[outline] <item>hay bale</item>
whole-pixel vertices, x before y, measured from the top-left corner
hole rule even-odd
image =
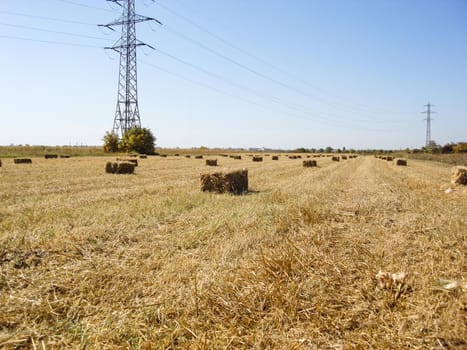
[[[107,162],[105,168],[105,172],[108,173],[115,173],[116,169],[116,164],[118,163],[112,162]]]
[[[107,162],[106,165],[105,169],[106,173],[119,174],[133,174],[135,169],[135,164],[132,162]]]
[[[272,160],[279,160],[279,156],[272,156]]]
[[[400,166],[407,166],[407,160],[405,159],[399,158],[395,160],[395,165]]]
[[[203,159],[203,155],[197,155],[193,158],[198,159]]]
[[[122,162],[128,162],[133,163],[136,168],[138,165],[138,160],[136,159],[119,158],[118,158],[115,160]]]
[[[28,158],[15,158],[14,160],[14,164],[32,164],[32,160]]]
[[[263,158],[259,156],[253,156],[252,161],[255,162],[262,162],[263,160]]]
[[[338,156],[332,156],[332,161],[340,161],[340,157]]]
[[[161,154],[160,157],[166,158],[168,156],[165,154]]]
[[[347,156],[343,155],[341,157],[342,160],[347,160]]]
[[[457,166],[452,168],[452,178],[451,182],[454,184],[459,185],[467,185],[467,166]]]
[[[303,167],[316,167],[317,165],[317,161],[315,160],[304,160],[303,163]]]
[[[219,165],[217,163],[217,159],[206,159],[206,165],[209,166],[215,166]]]
[[[60,155],[60,158],[70,158],[70,155]]]
[[[229,192],[235,194],[242,194],[248,191],[248,169],[239,170],[227,172],[219,172],[207,174],[201,174],[200,178],[201,186],[201,191],[205,192],[209,192],[224,193]]]
[[[191,158],[191,155],[185,155],[186,158]],[[196,158],[196,157],[195,156],[195,158]]]
[[[143,154],[138,157],[141,159],[147,159],[147,155]]]
[[[235,160],[241,160],[242,159],[241,155],[234,155],[233,158]]]
[[[395,159],[391,156],[387,156],[386,159],[386,161],[392,161]]]
[[[181,155],[177,154],[174,154],[175,157],[179,157]]]
[[[130,154],[129,157],[134,158],[138,157],[138,154]]]
[[[0,160],[0,167],[2,167],[2,160]]]
[[[45,154],[44,157],[46,159],[57,159],[58,157],[58,155],[56,154]]]

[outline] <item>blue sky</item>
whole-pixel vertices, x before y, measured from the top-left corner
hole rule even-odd
[[[138,53],[138,76],[139,102],[142,126],[151,128],[160,147],[262,147],[285,148],[306,147],[389,148],[422,147],[425,141],[424,105],[431,101],[436,112],[432,126],[432,139],[441,144],[467,140],[467,0],[158,0],[155,4],[148,0],[136,0],[138,13],[159,19],[164,26],[138,24],[137,37],[158,50],[141,49]],[[0,144],[100,145],[104,132],[112,128],[117,94],[118,56],[102,49],[118,40],[119,33],[100,29],[96,25],[110,22],[119,16],[119,9],[102,0],[0,0],[0,7],[0,71],[3,82],[0,86]]]

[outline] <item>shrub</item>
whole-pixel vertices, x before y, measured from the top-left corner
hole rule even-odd
[[[118,135],[113,132],[106,132],[106,133],[103,139],[104,143],[103,148],[104,152],[109,153],[113,153],[118,152],[119,144],[119,139]]]
[[[156,139],[152,133],[150,129],[146,128],[135,127],[126,132],[119,143],[118,147],[120,151],[127,152],[136,152],[142,154],[155,154],[155,143]]]

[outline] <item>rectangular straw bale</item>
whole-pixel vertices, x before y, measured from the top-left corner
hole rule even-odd
[[[135,164],[132,162],[107,162],[106,165],[105,169],[106,173],[121,174],[133,174],[135,169]]]
[[[263,158],[259,156],[253,156],[252,161],[255,162],[262,162],[263,160]]]
[[[128,162],[133,163],[135,167],[138,166],[138,161],[137,159],[125,158],[118,158],[115,160],[122,162]]]
[[[209,166],[215,166],[219,165],[217,163],[217,159],[206,159],[206,165]]]
[[[235,194],[242,194],[248,191],[248,169],[239,170],[227,172],[220,172],[204,174],[201,174],[200,178],[201,186],[201,191],[206,192],[211,192],[224,193],[229,192]]]
[[[340,161],[340,157],[338,156],[332,156],[332,161]]]
[[[395,159],[391,156],[387,156],[386,159],[388,161],[392,161]]]
[[[66,158],[64,159],[70,158],[70,155],[60,155],[60,158]]]
[[[315,160],[304,160],[303,163],[303,167],[316,167],[317,165],[317,161]]]
[[[241,160],[242,159],[241,155],[235,155],[234,154],[233,159],[237,160]]]
[[[203,159],[203,155],[197,155],[193,158],[198,159]]]
[[[452,178],[451,182],[454,184],[459,185],[467,185],[467,167],[465,166],[457,166],[452,168]]]
[[[275,155],[273,157],[272,155],[272,160],[279,160],[279,156]]]
[[[14,160],[14,164],[32,164],[32,160],[28,158],[15,158]]]
[[[405,159],[399,158],[395,160],[395,164],[398,166],[407,166],[407,160]]]
[[[147,159],[147,155],[143,154],[142,154],[138,157],[141,159]]]
[[[347,160],[347,156],[346,155],[342,155],[341,158],[341,159],[346,160]]]
[[[58,155],[56,154],[45,154],[44,157],[46,159],[57,159],[58,157]]]

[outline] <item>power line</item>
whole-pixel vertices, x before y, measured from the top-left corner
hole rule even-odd
[[[117,11],[107,8],[98,7],[90,5],[89,5],[74,1],[68,0],[55,0],[55,1],[64,3],[68,4],[85,8],[93,9],[98,10],[115,13]]]
[[[357,104],[349,108],[349,105],[337,102],[329,102],[324,98],[313,95],[303,91],[276,79],[272,78],[223,55],[190,38],[187,36],[172,29],[168,28],[173,33],[205,49],[218,56],[223,58],[240,67],[264,79],[266,79],[279,85],[302,95],[319,101],[322,103],[335,108],[339,108],[352,109],[360,111],[366,111],[366,113],[379,114],[414,114],[411,112],[378,111],[375,113],[372,107],[365,107],[362,105],[356,108]],[[316,90],[324,91],[323,89],[319,88],[303,79],[298,77],[271,63],[231,43],[220,36],[200,25],[191,19],[177,12],[158,1],[153,1],[159,6],[168,12],[176,16],[221,42],[225,45],[234,49],[249,57],[250,57],[278,71],[291,77]],[[342,97],[335,96],[337,98],[342,99]],[[369,121],[374,121],[374,117],[373,119]]]
[[[0,14],[4,14],[6,15],[22,17],[36,19],[52,21],[64,23],[76,24],[81,25],[91,26],[95,26],[95,23],[89,23],[71,20],[42,16],[14,12],[6,11],[0,11]]]
[[[7,23],[0,22],[0,25],[5,26],[19,28],[29,30],[39,31],[44,32],[63,35],[78,37],[90,39],[100,40],[107,41],[111,41],[111,40],[100,37],[91,36],[73,33],[60,31],[45,29],[37,27],[26,26]]]
[[[100,46],[91,45],[83,44],[58,41],[45,40],[39,39],[22,37],[18,36],[0,35],[0,38],[6,39],[17,40],[42,43],[66,46],[72,46],[90,48],[96,48],[101,49],[104,47]]]

